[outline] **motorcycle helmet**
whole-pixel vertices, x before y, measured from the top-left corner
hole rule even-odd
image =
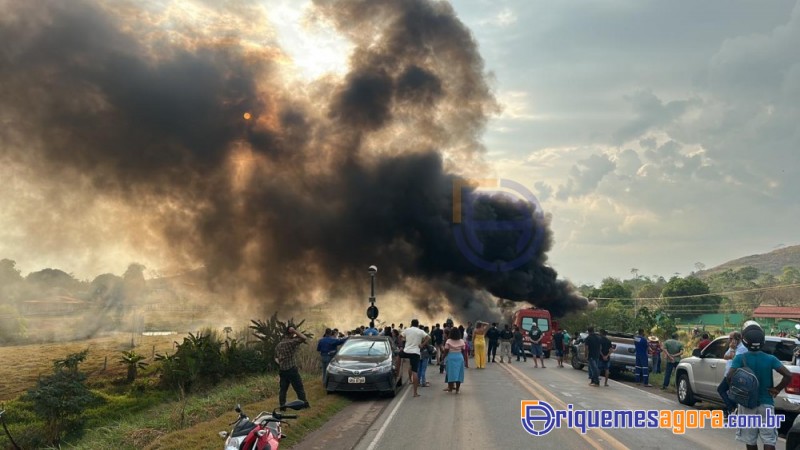
[[[765,333],[759,324],[753,321],[749,321],[744,324],[746,325],[742,332],[742,343],[751,351],[757,351],[761,349],[765,340]]]

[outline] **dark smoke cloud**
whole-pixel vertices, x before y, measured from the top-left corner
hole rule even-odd
[[[59,177],[66,168],[91,181],[97,195],[117,198],[157,217],[174,255],[205,264],[212,286],[239,288],[264,301],[264,309],[297,307],[313,288],[324,289],[333,298],[364,301],[367,265],[377,264],[381,288],[405,291],[417,309],[435,316],[450,311],[465,318],[495,317],[494,296],[517,301],[531,301],[558,314],[587,305],[545,262],[553,239],[546,219],[539,223],[545,237],[532,261],[510,272],[488,272],[473,265],[459,252],[453,236],[452,195],[455,167],[472,172],[482,167],[480,137],[490,113],[497,109],[474,38],[446,3],[419,0],[327,1],[315,1],[316,14],[332,23],[355,44],[346,77],[316,82],[312,95],[302,94],[281,78],[276,47],[257,52],[230,33],[217,41],[206,36],[153,45],[126,31],[124,16],[90,2],[37,2],[37,6],[11,5],[0,29],[0,119],[7,128],[0,136],[0,158],[34,164],[38,173]],[[520,203],[496,196],[479,205],[484,216],[509,220],[519,216]],[[501,235],[487,241],[487,248],[499,261],[513,257],[513,238]]]

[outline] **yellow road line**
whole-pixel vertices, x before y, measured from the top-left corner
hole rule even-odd
[[[559,409],[568,410],[567,404],[562,401],[548,390],[518,369],[508,364],[501,364],[501,367],[507,370],[511,376],[517,380],[526,390],[539,399],[545,400],[553,406]],[[622,450],[628,450],[628,447],[605,431],[600,429],[590,429],[587,434],[583,434],[576,428],[572,428],[578,435],[589,443],[593,447],[600,450],[611,448]],[[603,441],[599,443],[594,437],[590,437],[589,432],[596,437]]]

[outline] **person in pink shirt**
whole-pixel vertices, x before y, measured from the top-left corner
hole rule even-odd
[[[462,338],[460,331],[456,328],[452,328],[445,344],[445,349],[446,381],[449,387],[444,391],[459,393],[460,387],[464,380],[465,364],[464,356],[463,352],[466,347],[466,343]]]

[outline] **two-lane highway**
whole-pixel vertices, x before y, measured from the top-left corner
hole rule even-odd
[[[531,363],[491,364],[484,370],[468,369],[461,394],[444,392],[444,376],[433,370],[428,373],[432,387],[420,389],[421,397],[413,398],[408,387],[393,401],[388,403],[356,444],[326,447],[358,450],[423,448],[506,448],[510,449],[536,447],[558,449],[596,448],[600,449],[741,448],[743,444],[735,440],[735,429],[688,429],[681,436],[668,429],[612,429],[590,430],[584,435],[575,429],[557,428],[543,436],[532,436],[521,427],[520,400],[546,400],[554,409],[566,409],[570,404],[577,410],[621,409],[626,410],[693,410],[661,396],[612,381],[609,387],[589,387],[586,372],[567,368],[560,369],[552,365],[545,369],[534,369]],[[785,444],[781,438],[777,447],[782,450]],[[297,448],[306,448],[301,442]]]

